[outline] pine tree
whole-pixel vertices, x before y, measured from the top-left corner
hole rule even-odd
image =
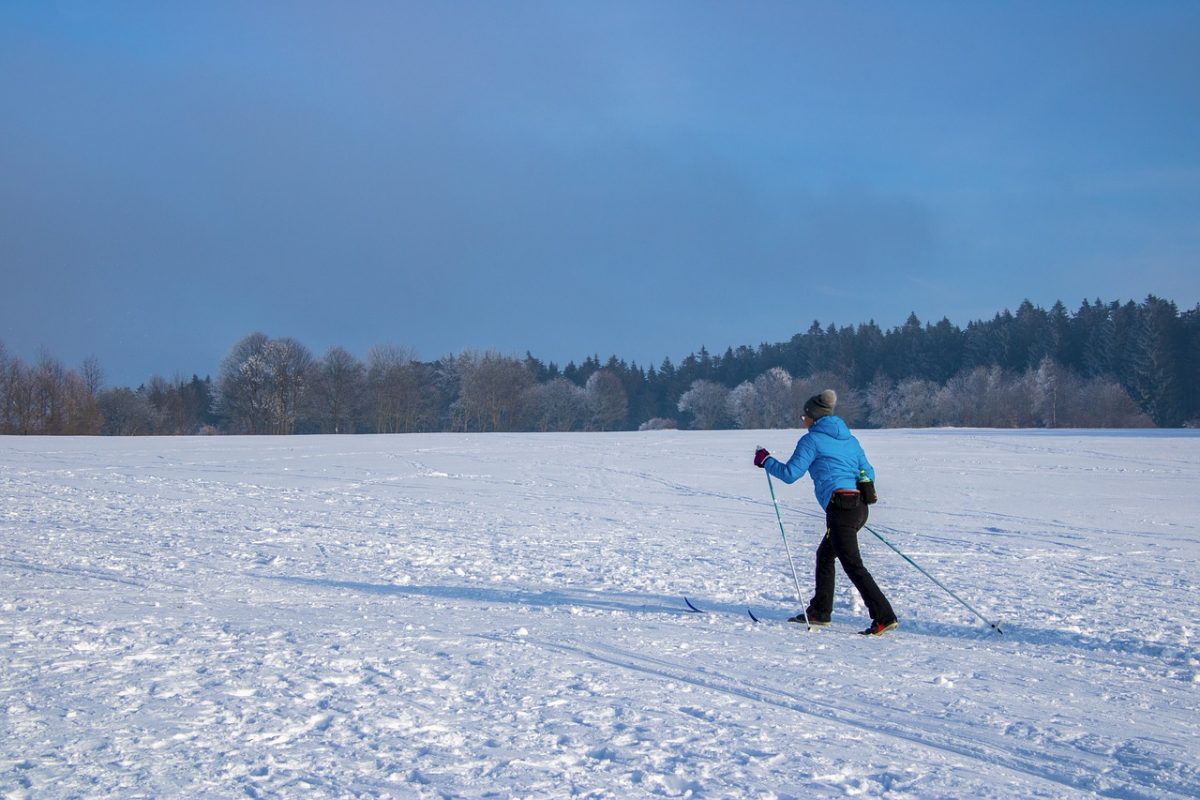
[[[1132,360],[1128,388],[1135,401],[1159,426],[1179,426],[1184,420],[1184,410],[1181,401],[1180,363],[1176,353],[1177,336],[1175,330],[1178,316],[1177,309],[1172,303],[1150,295],[1138,311],[1137,327],[1133,332],[1131,344]]]

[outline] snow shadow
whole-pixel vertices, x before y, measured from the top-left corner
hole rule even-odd
[[[1181,644],[1162,641],[1148,641],[1137,638],[1129,632],[1122,632],[1090,634],[1071,630],[1020,626],[1005,627],[1005,637],[1008,641],[1080,651],[1087,653],[1105,653],[1140,657],[1163,668],[1182,670],[1181,679],[1190,681],[1191,665],[1200,654],[1196,648]]]
[[[574,590],[551,590],[536,592],[521,590],[471,586],[429,586],[374,583],[296,576],[275,576],[250,573],[253,577],[321,588],[386,596],[424,598],[494,605],[514,605],[538,608],[578,608],[613,612],[670,614],[686,616],[690,614],[681,598],[637,593],[578,589]]]
[[[325,589],[383,596],[419,598],[493,606],[504,605],[554,609],[584,609],[608,612],[661,614],[682,617],[697,616],[688,608],[684,597],[608,590],[558,589],[537,592],[519,589],[471,586],[390,584],[300,576],[285,576],[248,573],[256,578]],[[902,631],[908,635],[988,641],[1008,645],[1033,645],[1096,653],[1117,653],[1146,657],[1170,668],[1186,668],[1196,656],[1195,649],[1167,643],[1142,641],[1130,636],[1118,634],[1106,637],[1071,631],[1009,623],[1003,623],[1003,634],[998,634],[984,625],[946,623],[901,619]],[[710,614],[736,617],[749,622],[748,609],[764,622],[782,622],[782,612],[764,610],[756,606],[692,598],[697,607]]]
[[[999,645],[1035,646],[1072,651],[1088,654],[1113,654],[1142,657],[1165,668],[1180,670],[1181,679],[1190,681],[1190,666],[1200,653],[1194,648],[1178,644],[1146,641],[1125,633],[1117,633],[1107,636],[1064,629],[1058,629],[1015,623],[1002,623],[1003,634],[998,634],[983,624],[949,624],[923,620],[906,622],[902,618],[902,628],[905,633],[951,638],[993,641]]]

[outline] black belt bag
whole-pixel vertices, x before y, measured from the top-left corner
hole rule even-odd
[[[856,491],[840,491],[834,493],[831,499],[829,507],[845,510],[852,510],[859,507],[862,501],[860,494]]]

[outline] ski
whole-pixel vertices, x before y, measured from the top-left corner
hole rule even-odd
[[[697,607],[688,597],[684,596],[683,598],[686,608],[687,613],[701,614],[708,613],[703,609]],[[749,617],[754,623],[759,623],[777,620],[770,620],[762,619],[754,614],[753,610],[749,606],[746,610]]]
[[[687,596],[682,597],[687,608],[685,610],[689,613],[703,614],[707,612],[693,604]],[[751,609],[747,608],[747,612],[751,620],[757,623],[761,620],[757,617],[756,617]]]
[[[764,624],[772,623],[795,626],[803,626],[807,632],[816,632],[822,628],[828,626],[819,626],[806,623],[802,621],[797,621],[790,618],[775,618],[755,615],[752,609],[747,609],[747,613],[755,623]]]
[[[837,633],[860,635],[866,635],[866,631],[848,631],[843,628],[832,627],[828,624],[822,625],[806,624],[802,620],[782,619],[756,615],[752,608],[747,607],[746,612],[750,620],[756,624],[781,624],[799,627],[804,625],[804,630],[809,633],[816,633],[826,629],[830,629]],[[685,611],[692,614],[707,614],[706,610],[694,604],[688,597],[684,596],[683,600],[686,606]],[[879,636],[885,634],[875,634]]]

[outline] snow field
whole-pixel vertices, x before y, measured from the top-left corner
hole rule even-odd
[[[98,796],[405,797],[1200,797],[1200,656],[1194,644],[1200,438],[1183,432],[867,431],[859,435],[879,473],[880,500],[868,523],[988,617],[1005,619],[1005,635],[996,634],[864,530],[863,556],[903,620],[899,632],[877,639],[852,634],[867,623],[861,603],[840,572],[834,626],[815,634],[781,621],[799,608],[763,473],[749,463],[757,442],[786,455],[798,432],[641,433],[637,434],[140,439],[0,438],[0,796],[10,798]],[[811,560],[823,522],[807,480],[776,488],[803,590],[811,591]],[[684,595],[709,613],[686,613]]]

